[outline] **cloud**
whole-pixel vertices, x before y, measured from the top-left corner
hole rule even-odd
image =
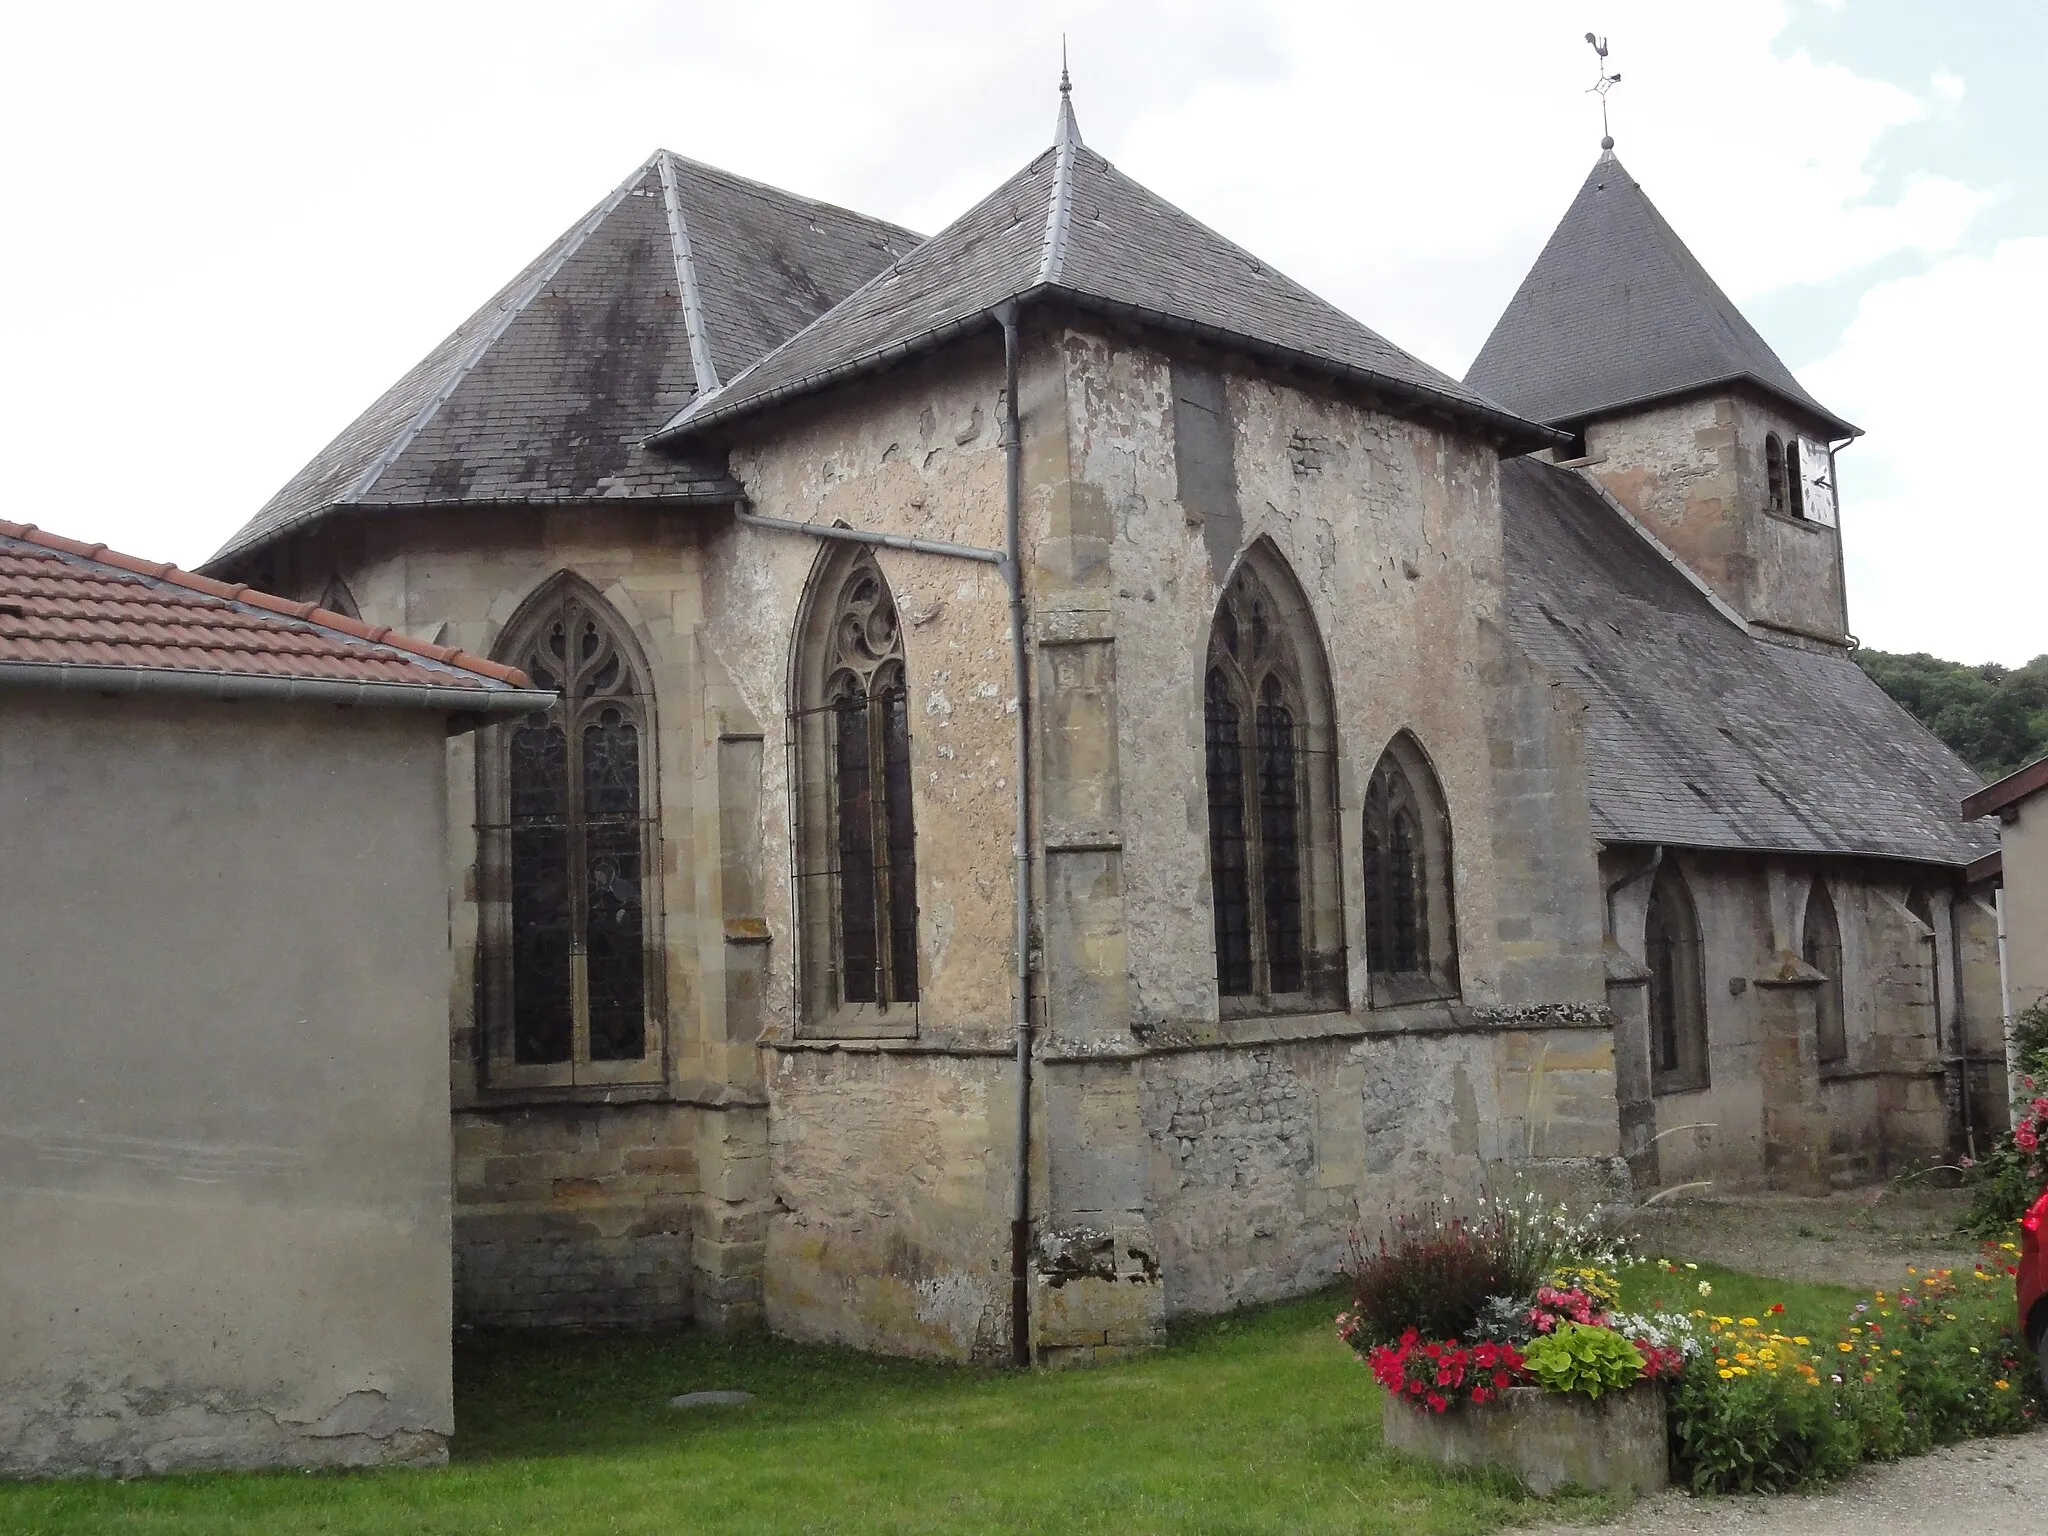
[[[62,502],[24,515],[151,556],[201,559],[356,413],[659,144],[930,231],[963,210],[1050,141],[1060,33],[1069,34],[1083,133],[1127,171],[1440,367],[1462,372],[1593,160],[1598,132],[1588,20],[1615,38],[1614,128],[1625,160],[1713,272],[1739,297],[1851,275],[1900,251],[1949,254],[1984,198],[1970,185],[1924,173],[1876,196],[1870,168],[1879,139],[1928,115],[1953,89],[1937,74],[1924,97],[1783,47],[1787,11],[1777,0],[1722,0],[1711,13],[1644,0],[1606,0],[1594,18],[1575,0],[1481,0],[1427,7],[1312,0],[1051,0],[990,9],[944,0],[793,0],[751,7],[699,0],[359,0],[345,11],[233,0],[85,0],[31,8],[10,40],[21,63],[0,103],[0,193],[28,231],[0,251],[0,279],[13,295],[0,382],[0,450]]]
[[[2048,386],[2038,362],[2048,351],[2048,236],[2001,241],[1988,254],[1952,256],[1917,275],[1879,284],[1867,291],[1836,352],[1803,373],[1808,387],[1870,433],[1839,457],[1852,623],[1866,643],[1895,652],[1927,650],[1959,660],[2021,663],[2048,650],[2048,604],[2040,575],[2048,566],[2048,491],[2033,455],[2033,425],[2048,414]]]

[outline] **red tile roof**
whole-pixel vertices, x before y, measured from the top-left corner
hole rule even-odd
[[[434,645],[309,604],[296,602],[55,535],[0,519],[0,668],[101,669],[366,684],[501,694],[533,687],[523,672],[450,647]]]

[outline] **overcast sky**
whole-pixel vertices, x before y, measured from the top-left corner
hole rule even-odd
[[[1715,0],[1714,5],[1531,0],[1196,3],[879,0],[712,5],[666,0],[352,0],[348,6],[71,0],[12,9],[0,111],[0,203],[9,213],[0,355],[0,450],[12,467],[0,515],[189,565],[201,561],[370,400],[658,146],[930,231],[948,222],[1051,140],[1060,33],[1068,33],[1083,137],[1127,172],[1443,369],[1461,375],[1598,152],[1589,26],[1611,37],[1617,153],[1673,224],[1820,400],[1869,431],[1840,461],[1853,627],[1868,645],[2016,664],[2048,649],[2038,425],[2048,410],[2047,8],[2032,0]]]

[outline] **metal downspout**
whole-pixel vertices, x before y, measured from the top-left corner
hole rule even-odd
[[[2001,1018],[2007,1104],[2019,1097],[2019,1063],[2015,1037],[2008,962],[2008,937],[2002,878],[2000,884],[1993,894],[1993,906],[1995,915],[2000,985]]]
[[[1008,586],[1010,635],[1016,692],[1014,857],[1016,926],[1016,1130],[1011,1233],[1012,1297],[1012,1363],[1021,1368],[1031,1363],[1029,1272],[1030,1230],[1030,1127],[1032,1025],[1031,996],[1031,890],[1028,704],[1029,688],[1025,609],[1021,567],[1021,438],[1019,404],[1019,341],[1016,304],[1007,301],[993,311],[1003,335],[1005,362],[1005,529],[1003,573]]]

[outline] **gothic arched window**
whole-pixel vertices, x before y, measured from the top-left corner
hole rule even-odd
[[[1305,598],[1277,550],[1263,540],[1249,551],[1220,600],[1211,631],[1204,676],[1204,762],[1209,816],[1210,877],[1219,998],[1225,1014],[1343,1006],[1345,984],[1330,687],[1320,639]]]
[[[565,572],[532,596],[509,627],[496,655],[561,697],[549,710],[493,729],[479,739],[481,976],[488,1079],[494,1086],[657,1080],[662,1066],[656,1000],[660,971],[650,892],[660,863],[654,803],[653,698],[644,665],[624,623],[592,588]]]
[[[1804,520],[1806,515],[1801,444],[1795,436],[1786,440],[1784,450],[1784,468],[1786,508],[1792,518]]]
[[[1645,924],[1644,957],[1649,973],[1648,1008],[1653,1092],[1664,1093],[1696,1090],[1709,1085],[1707,1016],[1703,980],[1703,950],[1696,910],[1682,873],[1669,861],[1662,865],[1651,890]]]
[[[1367,959],[1373,1006],[1458,996],[1459,986],[1452,878],[1450,823],[1442,793],[1425,754],[1412,735],[1403,730],[1385,749],[1368,783],[1364,811],[1363,842]]]
[[[800,870],[799,897],[807,1022],[820,1033],[913,1033],[919,992],[918,911],[908,694],[903,641],[892,593],[872,553],[831,550],[815,580],[798,639],[794,688]]]
[[[1776,433],[1766,435],[1765,445],[1768,507],[1772,512],[1783,514],[1787,508],[1785,455],[1783,442]]]
[[[1816,1015],[1818,1054],[1821,1065],[1836,1065],[1846,1060],[1848,1054],[1844,991],[1842,983],[1843,956],[1841,935],[1836,912],[1824,881],[1816,877],[1807,902],[1802,934],[1802,959],[1825,978],[1816,991]]]

